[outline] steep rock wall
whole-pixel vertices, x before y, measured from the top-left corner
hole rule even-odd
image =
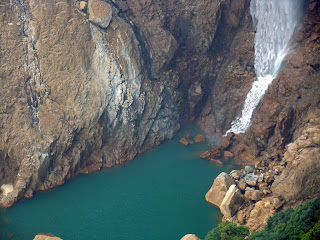
[[[320,167],[319,163],[320,155],[320,132],[319,128],[320,118],[320,57],[319,53],[320,49],[320,1],[309,0],[305,2],[305,12],[303,20],[292,40],[295,44],[292,52],[288,56],[284,68],[270,86],[260,105],[255,111],[252,123],[247,133],[235,135],[229,134],[225,137],[233,140],[229,150],[235,154],[235,159],[240,165],[249,164],[254,165],[241,170],[231,171],[231,175],[246,199],[232,216],[225,215],[224,219],[248,226],[251,231],[261,230],[266,226],[268,218],[277,212],[289,207],[294,207],[305,200],[320,196],[320,183],[319,179]],[[253,168],[256,178],[254,182],[248,181],[243,177],[248,175],[247,169]],[[210,189],[211,192],[217,190],[224,196],[225,192],[218,189]]]
[[[31,197],[34,191],[48,189],[60,184],[80,173],[86,173],[130,160],[137,154],[153,147],[173,136],[183,122],[196,118],[201,110],[203,102],[207,99],[217,75],[239,26],[250,20],[242,17],[247,10],[249,1],[212,0],[192,1],[183,0],[169,1],[150,0],[128,1],[89,0],[88,9],[80,10],[79,2],[75,0],[48,1],[44,0],[3,0],[0,9],[1,52],[0,125],[0,203],[4,206],[9,206],[22,197]]]

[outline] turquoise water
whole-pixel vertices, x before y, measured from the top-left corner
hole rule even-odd
[[[207,232],[219,223],[220,210],[206,202],[204,196],[211,186],[214,179],[221,171],[231,171],[232,164],[221,166],[199,158],[201,152],[208,149],[208,144],[198,144],[183,146],[178,143],[179,139],[187,132],[196,133],[200,131],[197,127],[191,126],[185,128],[173,139],[153,150],[138,156],[134,160],[123,165],[104,170],[88,175],[82,175],[50,191],[37,193],[33,198],[19,202],[9,209],[1,210],[2,223],[0,227],[0,239],[12,239],[31,240],[37,233],[52,233],[66,240],[178,240],[188,233],[194,233],[200,237],[204,238]]]

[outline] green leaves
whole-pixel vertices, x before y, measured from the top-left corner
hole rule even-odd
[[[319,219],[320,198],[311,201],[307,201],[305,205],[299,205],[296,210],[290,209],[278,213],[268,219],[268,224],[266,228],[260,232],[255,233],[251,234],[249,240],[266,240],[270,239],[283,240],[295,240],[302,239],[302,236],[310,230],[315,224]]]
[[[260,232],[253,232],[247,240],[301,240],[320,240],[320,198],[314,199],[316,200],[306,202],[305,205],[299,205],[296,210],[290,209],[277,213],[268,219],[268,223],[264,230]],[[206,236],[205,240],[244,240],[249,234],[249,228],[242,226],[238,226],[234,223],[227,221],[225,221],[220,223],[217,227],[211,230]]]
[[[207,235],[205,239],[206,240],[242,240],[247,236],[249,235],[249,228],[247,227],[242,226],[238,226],[234,223],[228,221],[224,221],[219,224],[217,228],[212,229]]]

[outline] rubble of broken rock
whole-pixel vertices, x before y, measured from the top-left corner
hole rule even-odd
[[[215,179],[211,188],[205,196],[207,201],[219,207],[224,217],[224,219],[244,225],[248,226],[252,232],[263,229],[267,222],[267,219],[275,213],[278,209],[282,207],[285,201],[272,195],[271,187],[274,181],[274,176],[280,173],[265,167],[256,167],[248,164],[244,169],[231,171],[230,174],[223,172]]]

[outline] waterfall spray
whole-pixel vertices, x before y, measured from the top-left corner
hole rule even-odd
[[[246,131],[250,125],[252,116],[255,109],[259,104],[272,80],[276,78],[281,69],[282,63],[285,57],[290,50],[290,40],[300,19],[302,4],[302,0],[251,0],[250,10],[254,26],[256,30],[255,43],[255,68],[257,79],[253,84],[251,89],[247,96],[242,110],[241,117],[238,118],[231,123],[231,128],[227,132],[241,133]]]

